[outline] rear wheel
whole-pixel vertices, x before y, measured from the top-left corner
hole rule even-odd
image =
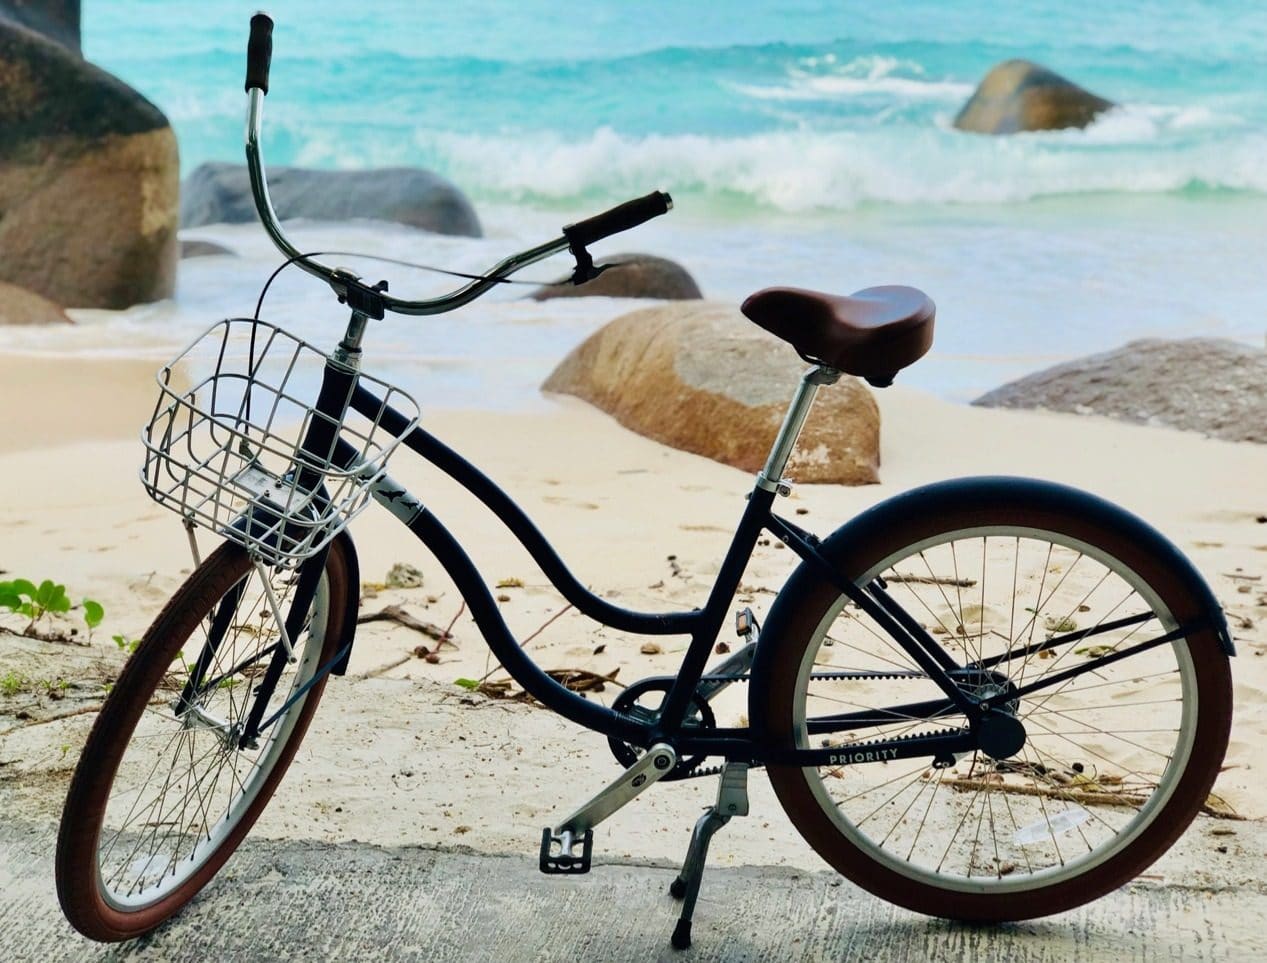
[[[931,497],[926,511],[914,500],[865,527],[862,538],[828,545],[839,570],[860,587],[882,579],[888,593],[964,668],[958,685],[977,697],[1006,693],[1077,668],[1087,669],[1008,702],[1027,735],[1020,752],[999,761],[979,752],[938,760],[927,758],[811,768],[770,767],[775,792],[796,827],[825,860],[863,887],[892,902],[931,915],[982,921],[1016,920],[1059,912],[1089,901],[1133,878],[1168,848],[1204,805],[1226,749],[1232,709],[1229,662],[1208,619],[1208,596],[1191,568],[1172,565],[1151,528],[1104,503],[1086,498],[1095,510],[1072,515],[1064,489],[1018,480]],[[806,579],[784,605],[778,652],[767,660],[766,725],[800,747],[861,746],[871,741],[965,727],[968,721],[951,706],[933,718],[901,709],[945,697],[909,655],[852,602],[822,581]],[[1115,662],[1096,664],[1114,653],[1205,619],[1203,629]],[[866,725],[821,725],[822,718],[878,709]],[[1042,642],[1070,636],[1074,639],[1043,649]]]
[[[338,652],[345,628],[348,564],[339,540],[330,550],[302,631],[292,640],[296,661],[285,663],[261,720],[265,725],[254,745],[240,746],[240,739],[267,668],[279,648],[280,633],[264,577],[285,619],[298,579],[297,572],[255,567],[242,547],[223,544],[184,583],[154,622],[112,689],[91,732],[71,784],[59,832],[56,866],[58,896],[67,919],[84,935],[103,942],[127,939],[147,932],[179,910],[217,873],[261,813],[295,754],[322,694],[326,677],[311,680]]]

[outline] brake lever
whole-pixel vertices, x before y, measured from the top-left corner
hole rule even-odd
[[[611,264],[595,265],[592,256],[582,243],[570,242],[569,249],[576,260],[576,265],[570,280],[573,285],[579,286],[595,279],[611,266]]]

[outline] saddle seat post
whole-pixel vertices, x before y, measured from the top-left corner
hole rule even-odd
[[[818,390],[821,386],[835,384],[841,376],[841,371],[822,364],[816,364],[803,374],[780,429],[776,437],[764,468],[758,474],[756,483],[759,488],[779,494],[789,494],[789,486],[783,482],[783,474],[809,413]]]

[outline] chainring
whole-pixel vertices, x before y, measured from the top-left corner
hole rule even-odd
[[[648,678],[635,683],[624,689],[611,705],[612,710],[636,717],[641,722],[651,722],[658,718],[664,699],[675,680],[671,678]],[[688,705],[688,712],[683,729],[716,729],[716,718],[708,702],[693,694]],[[610,736],[608,742],[615,759],[625,768],[632,766],[645,750]],[[673,769],[663,777],[661,781],[670,781],[689,777],[708,756],[701,754],[679,759]],[[640,704],[640,700],[647,694],[661,692],[661,698],[652,705]]]

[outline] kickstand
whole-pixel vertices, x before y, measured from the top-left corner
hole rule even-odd
[[[721,773],[716,803],[701,816],[695,825],[682,869],[670,886],[670,896],[682,900],[681,914],[671,937],[671,945],[681,951],[691,946],[692,919],[700,888],[708,850],[712,837],[735,816],[748,815],[747,780],[748,763],[728,762]]]

